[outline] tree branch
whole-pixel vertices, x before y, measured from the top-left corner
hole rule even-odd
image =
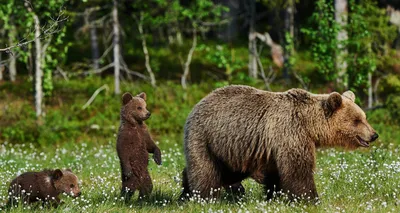
[[[108,85],[104,84],[106,85],[104,85],[96,90],[91,97],[86,103],[86,104],[82,106],[82,110],[87,108],[94,100],[99,93],[103,90],[104,90],[108,91],[109,89]]]
[[[58,25],[68,19],[68,15],[67,17],[63,17],[64,15],[64,11],[62,10],[61,9],[56,19],[51,18],[53,22],[48,28],[44,28],[40,34],[32,39],[24,42],[20,41],[16,44],[5,48],[0,48],[0,52],[3,52],[10,53],[10,50],[14,48],[21,47],[33,42],[38,39],[42,39],[46,37],[59,32]],[[29,1],[25,1],[25,5],[28,11],[28,12],[32,12],[32,8]]]

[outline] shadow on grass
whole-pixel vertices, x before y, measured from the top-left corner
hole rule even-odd
[[[176,205],[177,198],[177,194],[175,196],[173,191],[164,191],[166,190],[161,191],[160,189],[155,189],[149,196],[141,197],[137,196],[137,195],[132,197],[130,201],[123,202],[126,206],[130,206],[132,205],[138,208],[141,208],[149,206],[154,207],[163,207],[173,204],[171,205]],[[137,194],[138,192],[134,193]]]

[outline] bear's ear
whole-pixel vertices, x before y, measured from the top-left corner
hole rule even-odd
[[[340,94],[336,92],[330,94],[327,100],[323,102],[323,106],[326,119],[327,118],[331,117],[334,112],[341,106],[342,102],[342,98]]]
[[[63,175],[62,171],[60,169],[56,169],[56,171],[55,169],[52,176],[54,180],[59,180]]]
[[[126,105],[131,99],[132,101],[133,96],[129,93],[127,92],[123,94],[122,99],[123,105]]]
[[[72,170],[70,168],[66,168],[68,169],[66,169],[64,170],[72,173]]]
[[[351,91],[347,91],[342,94],[342,95],[347,98],[354,102],[355,102],[355,94]]]
[[[141,93],[137,95],[139,97],[146,101],[146,93],[142,92]]]

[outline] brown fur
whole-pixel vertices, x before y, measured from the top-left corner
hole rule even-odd
[[[126,201],[128,201],[136,190],[139,190],[139,196],[149,195],[152,190],[152,182],[147,168],[148,164],[148,153],[153,153],[153,157],[156,163],[160,165],[161,163],[161,152],[152,139],[144,121],[150,117],[150,113],[146,108],[146,93],[141,93],[134,97],[130,93],[125,93],[122,98],[121,117],[121,121],[117,138],[117,151],[120,161],[121,168],[122,186],[121,195],[126,197]]]
[[[186,162],[186,167],[183,173],[183,191],[182,196],[191,195],[193,191],[200,192],[201,197],[209,197],[211,189],[232,187],[244,190],[239,182],[251,175],[256,181],[264,183],[268,200],[272,198],[275,192],[279,191],[288,192],[289,197],[305,196],[311,199],[318,197],[313,175],[316,157],[315,151],[317,147],[325,147],[340,146],[352,149],[361,146],[366,146],[378,137],[376,132],[368,123],[364,113],[354,102],[354,94],[349,91],[341,95],[336,92],[324,95],[316,95],[300,89],[292,89],[285,92],[268,92],[245,86],[229,86],[213,91],[196,105],[188,117],[184,129],[184,143]]]
[[[68,169],[66,170],[61,170],[57,169],[55,170],[46,170],[39,172],[27,172],[20,175],[13,180],[10,184],[8,192],[9,194],[9,200],[8,205],[17,205],[20,198],[22,198],[22,201],[27,204],[39,201],[52,203],[56,205],[60,203],[59,194],[65,193],[73,197],[80,196],[81,193],[78,184],[79,181],[76,175],[72,173],[72,171]]]

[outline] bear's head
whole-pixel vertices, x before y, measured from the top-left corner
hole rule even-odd
[[[126,120],[131,123],[136,123],[134,122],[140,123],[149,118],[151,114],[147,109],[146,106],[146,94],[143,92],[135,96],[133,96],[129,93],[127,93],[123,94],[122,99],[121,118]]]
[[[69,169],[63,170],[57,169],[53,171],[52,177],[53,183],[55,188],[56,188],[59,193],[65,193],[73,197],[77,197],[81,195],[81,192],[79,188],[79,181],[76,175]]]
[[[330,138],[329,145],[337,145],[349,148],[365,147],[369,147],[369,143],[375,141],[378,137],[378,135],[368,122],[364,112],[355,102],[355,97],[354,93],[350,91],[346,91],[341,95],[335,92],[330,94],[326,100],[324,100],[322,105],[324,110],[325,117],[328,121]]]

